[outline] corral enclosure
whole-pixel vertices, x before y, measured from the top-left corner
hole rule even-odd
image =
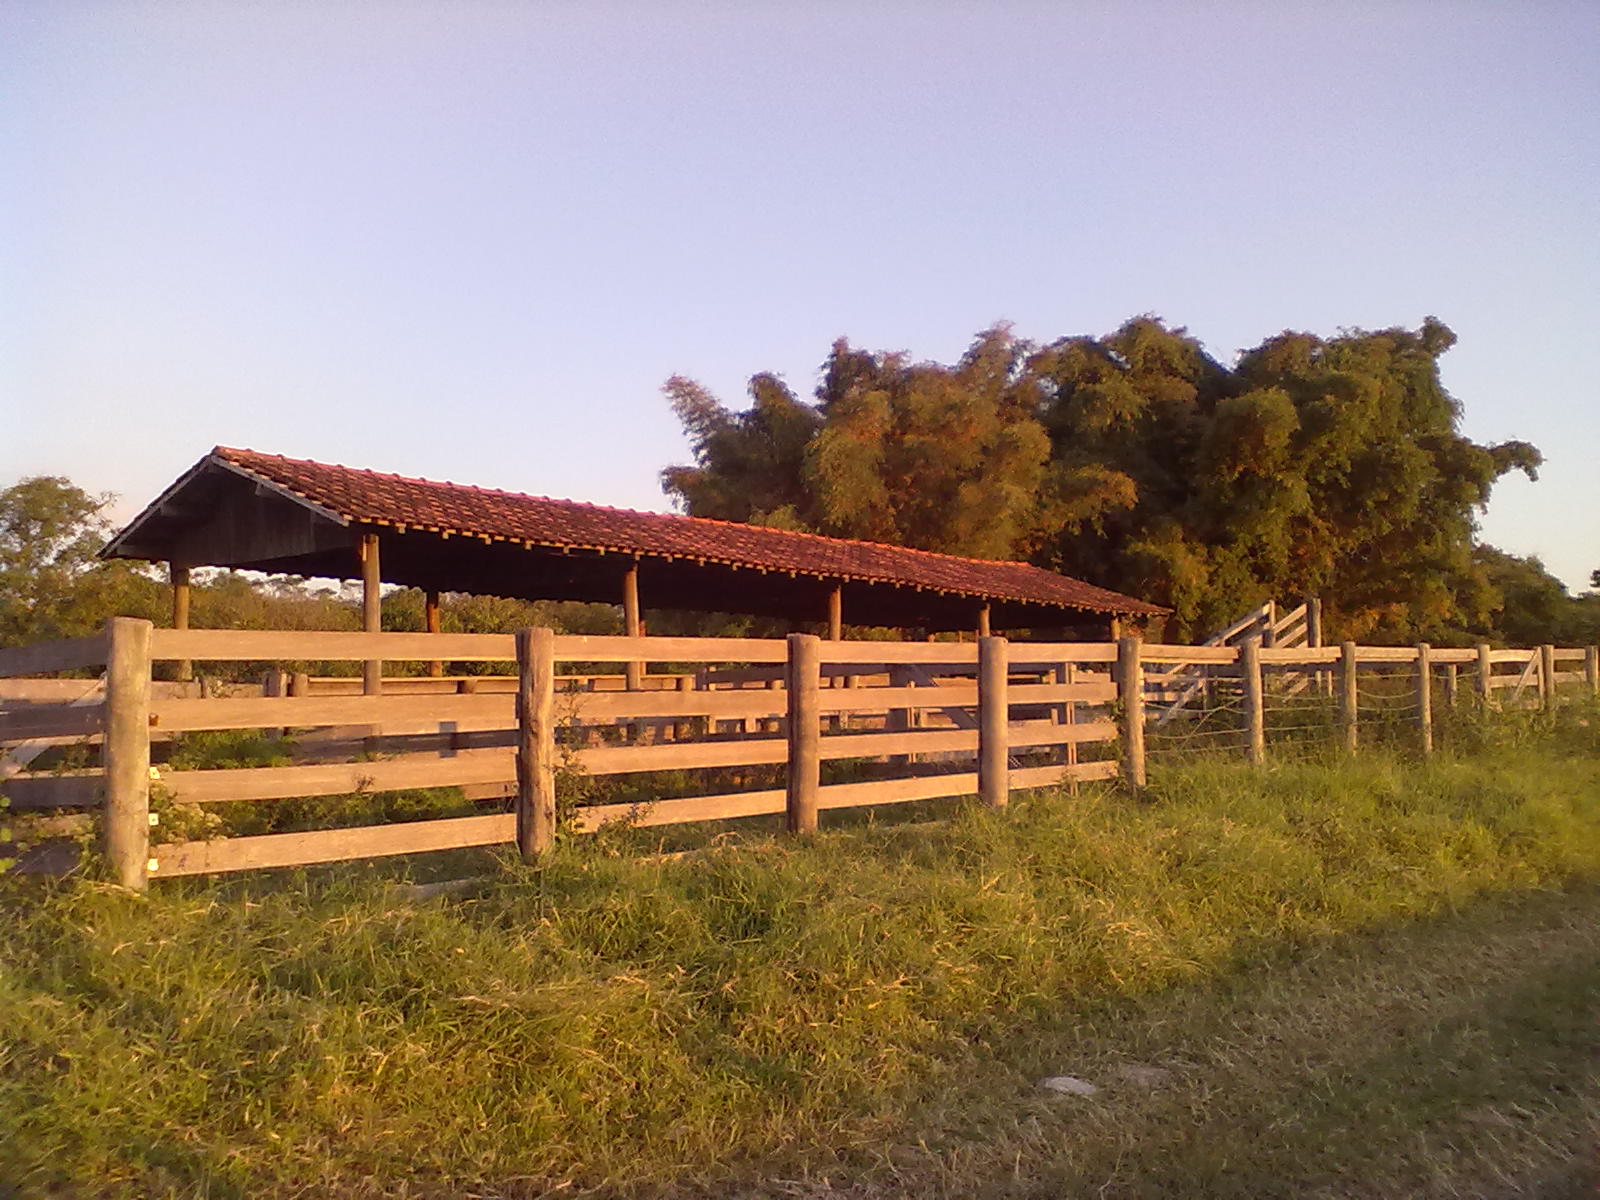
[[[168,630],[120,618],[93,637],[0,651],[0,741],[10,754],[4,792],[17,813],[100,815],[102,843],[118,881],[138,889],[153,879],[512,843],[532,857],[551,845],[559,805],[584,779],[628,777],[635,799],[561,812],[573,832],[590,832],[611,821],[653,826],[785,813],[791,831],[814,829],[823,811],[973,795],[1000,806],[1014,790],[1120,777],[1136,787],[1145,781],[1145,736],[1222,717],[1230,743],[1259,762],[1266,754],[1270,698],[1302,697],[1335,713],[1337,741],[1354,751],[1367,725],[1397,713],[1419,750],[1431,753],[1434,702],[1543,705],[1600,688],[1600,657],[1594,648],[1264,647],[1255,635],[1238,645],[1180,646],[1139,642],[1033,643],[987,637],[965,642],[835,642],[798,634],[785,639],[566,637],[540,629],[505,635]],[[152,844],[151,788],[166,804],[210,807],[416,788],[459,788],[483,810],[475,815]],[[187,735],[222,730],[294,731],[287,765],[173,770],[170,749]],[[514,675],[324,677],[296,667],[343,661],[401,663],[505,663]],[[232,690],[158,680],[166,663],[267,663],[260,686]],[[24,864],[43,871],[71,867],[73,847],[45,843],[31,848]],[[701,772],[695,786],[654,790],[662,772]],[[105,667],[104,680],[22,678]],[[1387,697],[1393,712],[1374,714],[1375,697]],[[730,787],[729,770],[749,769]]]

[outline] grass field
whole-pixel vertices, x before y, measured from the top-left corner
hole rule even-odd
[[[1110,788],[1026,797],[1001,814],[966,808],[938,825],[854,825],[799,844],[753,838],[688,859],[646,861],[625,833],[559,852],[540,870],[509,863],[476,894],[416,899],[373,870],[160,885],[142,902],[95,885],[6,885],[0,942],[0,1179],[16,1196],[329,1196],[754,1195],[1235,1196],[1592,1195],[1600,1102],[1600,760],[1590,723],[1577,719],[1426,767],[1381,757],[1346,765],[1201,763],[1159,771],[1142,798]],[[1090,1099],[1040,1091],[1039,1077],[1067,1073],[1101,1085]]]

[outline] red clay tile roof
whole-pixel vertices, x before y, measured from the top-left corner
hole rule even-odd
[[[1023,563],[973,559],[886,545],[700,518],[635,511],[376,472],[218,446],[213,456],[353,522],[481,537],[535,545],[693,559],[759,569],[789,571],[826,578],[909,585],[976,596],[1120,614],[1159,614],[1163,608]]]

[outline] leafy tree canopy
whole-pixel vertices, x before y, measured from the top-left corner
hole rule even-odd
[[[1417,330],[1347,331],[1331,338],[1285,331],[1224,366],[1183,330],[1140,316],[1106,337],[1068,337],[1040,346],[1017,340],[1005,325],[986,330],[957,364],[912,363],[902,354],[864,352],[837,341],[824,364],[814,403],[802,403],[775,375],[759,374],[751,382],[752,409],[732,413],[689,379],[669,380],[667,393],[689,436],[695,463],[663,471],[664,488],[691,514],[779,525],[986,558],[1021,558],[1173,607],[1179,636],[1199,635],[1269,597],[1319,593],[1348,636],[1436,637],[1489,621],[1496,596],[1485,561],[1473,555],[1476,520],[1497,477],[1514,468],[1535,476],[1541,455],[1525,442],[1479,445],[1459,434],[1460,407],[1439,382],[1438,360],[1456,338],[1432,317]]]
[[[120,613],[150,617],[160,603],[155,581],[128,562],[99,560],[97,555],[112,531],[105,510],[114,497],[91,495],[60,476],[37,476],[22,479],[0,492],[0,646],[82,635],[95,631],[108,616]]]

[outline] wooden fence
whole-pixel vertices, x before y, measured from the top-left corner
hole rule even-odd
[[[1409,671],[1415,680],[1417,741],[1430,752],[1433,691],[1455,698],[1464,669],[1484,700],[1553,704],[1559,687],[1593,696],[1600,687],[1596,648],[1263,647],[1258,637],[1237,646],[1015,642],[989,637],[966,643],[844,642],[797,634],[781,640],[563,636],[539,628],[512,635],[170,630],[119,617],[94,637],[0,650],[0,712],[0,751],[13,755],[1,786],[13,810],[34,814],[100,811],[102,845],[118,883],[139,890],[151,879],[510,843],[534,857],[551,843],[562,779],[631,775],[649,782],[651,772],[759,767],[783,785],[578,809],[574,828],[590,832],[613,820],[654,826],[782,813],[796,833],[814,829],[821,811],[968,795],[1002,806],[1012,790],[1119,777],[1135,787],[1145,783],[1145,719],[1171,698],[1170,671],[1181,666],[1241,697],[1241,743],[1255,762],[1265,757],[1268,696],[1312,682],[1337,697],[1342,743],[1353,750],[1361,737],[1358,673]],[[511,803],[511,812],[151,845],[153,781],[173,803],[214,805],[448,786]],[[240,695],[211,695],[151,681],[163,662],[442,662],[515,662],[517,673],[479,682],[373,676],[365,684],[290,676]],[[191,732],[293,729],[314,760],[279,766],[178,770],[162,765],[160,748]],[[88,762],[20,771],[19,760],[67,742],[88,746]],[[672,674],[646,674],[635,691],[611,686],[634,663],[673,665]],[[104,668],[104,685],[19,677]],[[824,782],[823,764],[843,760],[867,777]]]

